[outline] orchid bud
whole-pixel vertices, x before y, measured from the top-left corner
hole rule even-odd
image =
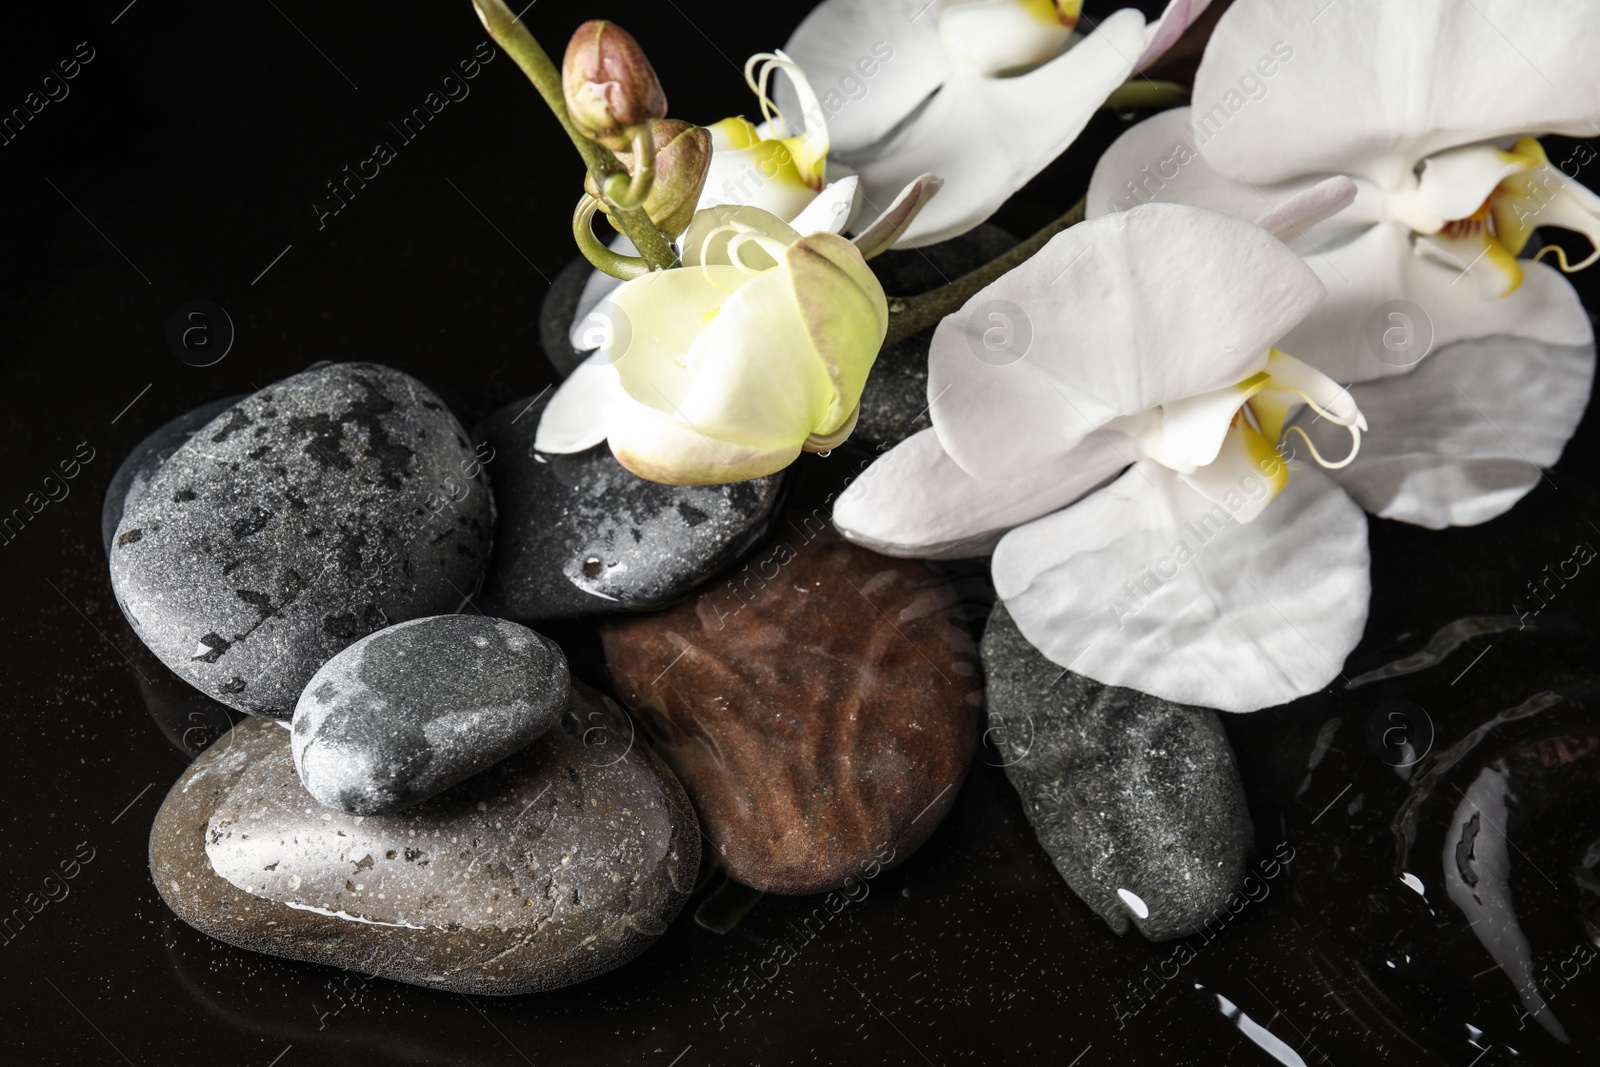
[[[652,222],[670,239],[675,238],[689,226],[709,172],[713,152],[711,132],[680,119],[650,119],[649,126],[655,150],[654,175],[650,190],[643,206]],[[601,200],[601,191],[591,175],[585,178],[585,189],[594,197]],[[619,150],[617,157],[632,173],[634,166],[633,152]],[[609,208],[602,198],[601,209],[610,215]]]
[[[565,54],[562,75],[563,91],[570,116],[579,133],[617,152],[629,146],[628,128],[666,116],[667,106],[664,91],[644,51],[629,33],[608,20],[591,20],[581,25],[571,38]]]
[[[619,463],[642,478],[669,484],[717,484],[764,476],[786,468],[803,451],[836,446],[853,429],[866,379],[885,335],[889,314],[883,288],[851,242],[826,232],[801,236],[774,216],[757,209],[725,207],[698,212],[686,239],[685,268],[651,273],[621,286],[608,299],[612,316],[632,326],[604,352],[617,386],[603,406],[607,438]]]

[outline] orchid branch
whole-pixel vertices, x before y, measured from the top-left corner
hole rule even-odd
[[[574,125],[566,106],[559,69],[527,28],[502,0],[472,0],[479,18],[490,35],[514,60],[533,84],[576,148],[599,188],[607,189],[606,180],[613,175],[627,176],[627,170],[611,151],[582,135]],[[682,265],[669,241],[644,210],[613,210],[611,217],[621,231],[628,236],[652,271],[675,268]]]
[[[1070,209],[1024,241],[988,263],[942,286],[915,296],[889,299],[890,321],[883,347],[887,347],[932,327],[947,315],[955,311],[980,290],[1030,258],[1059,233],[1084,220],[1087,198],[1081,198]]]
[[[1188,87],[1173,82],[1152,80],[1141,77],[1126,82],[1111,93],[1103,105],[1106,109],[1138,109],[1163,110],[1189,103],[1190,91]]]

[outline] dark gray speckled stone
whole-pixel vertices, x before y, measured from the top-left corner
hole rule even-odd
[[[303,786],[323,805],[353,814],[373,815],[402,810],[435,795],[534,742],[554,725],[567,703],[570,680],[564,654],[555,643],[516,623],[471,615],[446,615],[400,623],[363,638],[331,658],[308,683],[293,715],[292,753]]]
[[[155,471],[199,430],[243,398],[242,394],[218,400],[180,415],[160,427],[136,445],[116,471],[107,489],[102,508],[102,537],[108,556],[126,506],[141,493]]]
[[[1150,940],[1167,940],[1198,932],[1206,920],[1230,913],[1227,900],[1243,878],[1254,835],[1235,759],[1216,712],[1166,702],[1129,689],[1106,686],[1061,669],[1026,641],[1002,605],[996,605],[979,647],[987,677],[989,733],[1039,840],[1072,890],[1120,934],[1131,921]],[[1148,918],[1138,915],[1139,901],[1148,909]]]
[[[659,607],[685,594],[738,559],[764,536],[781,497],[782,474],[728,485],[697,487],[667,486],[641,479],[621,466],[604,444],[581,453],[560,456],[536,452],[532,444],[546,399],[532,405],[526,400],[508,405],[488,417],[474,432],[474,441],[491,446],[500,508],[493,560],[478,603],[484,614],[530,622]]]
[[[119,603],[138,636],[170,668],[205,693],[240,710],[287,719],[309,677],[340,649],[387,624],[454,610],[473,589],[486,564],[494,519],[489,487],[458,422],[425,386],[400,371],[372,364],[325,365],[285,379],[241,401],[207,425],[163,463],[122,517],[111,553],[111,578]]]
[[[529,747],[427,802],[397,814],[364,817],[329,811],[305,792],[293,768],[289,732],[267,721],[247,719],[203,754],[171,788],[151,830],[149,861],[154,884],[174,913],[203,933],[242,948],[466,994],[521,994],[577,982],[617,967],[650,946],[679,911],[695,882],[699,857],[699,826],[677,779],[633,735],[631,724],[610,702],[580,687],[557,727]]]

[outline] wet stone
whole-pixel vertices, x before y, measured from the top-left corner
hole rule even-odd
[[[641,479],[619,465],[605,444],[581,453],[560,456],[537,452],[532,445],[545,402],[518,401],[493,414],[473,432],[481,454],[493,456],[500,510],[493,561],[477,604],[486,614],[530,622],[658,607],[684,595],[741,557],[765,532],[780,499],[781,475],[721,486],[667,486]]]
[[[479,580],[487,559],[494,514],[488,482],[458,422],[424,385],[399,371],[372,364],[328,364],[285,379],[240,401],[205,426],[158,468],[124,513],[111,550],[111,580],[122,610],[138,636],[168,667],[202,691],[239,710],[287,719],[309,677],[340,649],[385,625],[454,610]]]
[[[154,472],[198,431],[245,396],[235,395],[205,405],[180,415],[160,427],[134,447],[112,477],[105,496],[102,511],[102,537],[107,553],[111,551],[117,528],[128,505],[140,495]]]
[[[1164,701],[1132,690],[1102,685],[1052,663],[1024,638],[1002,605],[996,605],[981,642],[989,720],[986,738],[994,745],[1040,842],[1072,890],[1119,934],[1132,922],[1149,940],[1166,940],[1196,933],[1219,912],[1226,915],[1252,849],[1253,830],[1236,761],[1216,712]]]
[[[401,813],[364,817],[327,810],[306,793],[294,770],[288,731],[260,719],[247,719],[198,759],[170,790],[152,828],[149,860],[154,884],[171,909],[197,930],[238,947],[467,994],[523,994],[577,982],[621,965],[650,945],[679,911],[697,876],[700,837],[687,799],[672,775],[634,738],[626,716],[591,691],[576,691],[559,725],[533,744],[445,793]]]
[[[620,697],[638,716],[695,801],[707,835],[738,882],[769,892],[799,894],[827,891],[906,857],[925,840],[950,808],[972,760],[981,687],[975,652],[954,588],[920,562],[887,558],[843,542],[816,516],[795,517],[728,580],[663,614],[609,621],[601,626],[606,660]]]
[[[331,658],[308,683],[293,717],[291,749],[303,785],[321,804],[345,812],[366,816],[398,811],[429,798],[534,742],[553,726],[567,705],[570,682],[565,656],[555,643],[516,623],[478,616],[447,615],[401,623],[363,638]]]

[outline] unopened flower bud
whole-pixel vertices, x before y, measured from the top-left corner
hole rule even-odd
[[[562,82],[568,111],[579,132],[615,151],[628,148],[627,128],[666,116],[667,106],[664,91],[644,51],[629,33],[609,21],[591,20],[581,25],[571,38],[563,61]]]
[[[708,175],[713,152],[711,131],[680,119],[652,119],[649,124],[655,151],[653,181],[643,207],[654,224],[671,240],[688,228]],[[633,152],[619,150],[617,157],[632,173],[634,166]],[[585,181],[586,191],[599,199],[601,191],[590,175]],[[602,210],[611,213],[602,199]]]

